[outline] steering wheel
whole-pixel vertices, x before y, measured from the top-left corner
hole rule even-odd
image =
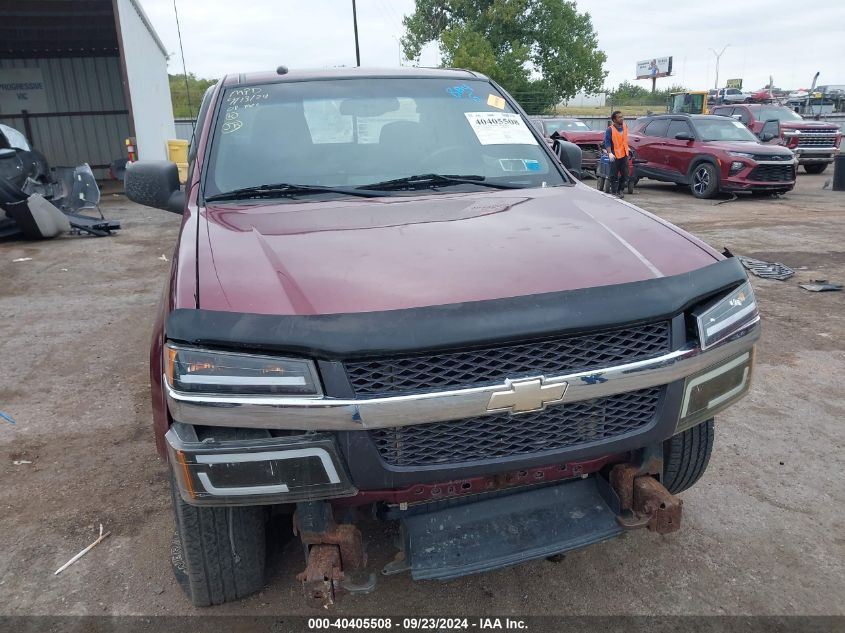
[[[428,154],[420,163],[427,168],[423,171],[432,171],[438,173],[444,173],[444,169],[435,167],[436,163],[445,163],[448,165],[450,158],[457,163],[461,163],[461,158],[469,157],[473,159],[476,158],[475,153],[472,149],[464,145],[449,145],[437,149]],[[477,162],[474,160],[470,160],[471,164]],[[450,171],[447,168],[446,172]]]

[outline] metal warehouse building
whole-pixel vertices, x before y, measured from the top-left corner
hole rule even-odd
[[[175,137],[167,71],[167,52],[137,0],[0,0],[0,122],[26,134],[34,148],[43,153],[53,166],[71,166],[87,162],[99,177],[105,176],[110,162],[127,156],[125,139],[135,137],[139,159],[166,159],[166,140]]]

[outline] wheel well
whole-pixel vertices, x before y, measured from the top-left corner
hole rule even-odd
[[[717,177],[720,177],[720,173],[719,164],[716,158],[712,156],[708,155],[704,155],[695,158],[691,164],[687,174],[689,182],[691,182],[693,172],[699,165],[706,162],[711,164],[715,168],[717,173]]]

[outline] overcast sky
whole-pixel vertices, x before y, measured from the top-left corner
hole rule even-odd
[[[778,87],[793,89],[809,86],[816,71],[820,71],[819,84],[845,84],[845,3],[841,0],[815,0],[806,4],[780,0],[699,0],[695,2],[643,0],[620,2],[584,0],[577,2],[578,10],[590,12],[601,50],[606,52],[607,86],[614,87],[624,80],[634,80],[636,61],[648,58],[673,55],[674,78],[658,80],[658,86],[679,83],[691,89],[713,88],[716,60],[710,48],[718,50],[730,44],[721,59],[719,75],[722,86],[727,78],[743,78],[745,88],[755,89],[764,85],[771,74]],[[188,71],[202,77],[218,77],[226,73],[276,68],[281,63],[293,68],[317,68],[356,64],[350,0],[177,0]],[[400,65],[401,18],[413,10],[414,0],[357,0],[362,66],[390,67]],[[171,53],[170,72],[182,71],[172,0],[140,0],[161,38]],[[439,57],[433,45],[424,51],[419,65],[438,65]]]

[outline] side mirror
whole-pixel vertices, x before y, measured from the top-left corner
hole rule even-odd
[[[761,129],[759,137],[761,141],[765,143],[780,137],[780,121],[776,119],[771,119],[766,121]]]
[[[166,161],[141,161],[127,165],[124,184],[127,197],[134,202],[179,214],[183,213],[186,199],[185,194],[180,188],[178,169],[174,162]]]
[[[582,151],[580,147],[573,143],[559,138],[554,141],[553,150],[559,159],[562,165],[574,175],[578,180],[582,179]]]
[[[676,134],[674,138],[677,140],[686,141],[693,141],[696,139],[687,133],[680,133]]]

